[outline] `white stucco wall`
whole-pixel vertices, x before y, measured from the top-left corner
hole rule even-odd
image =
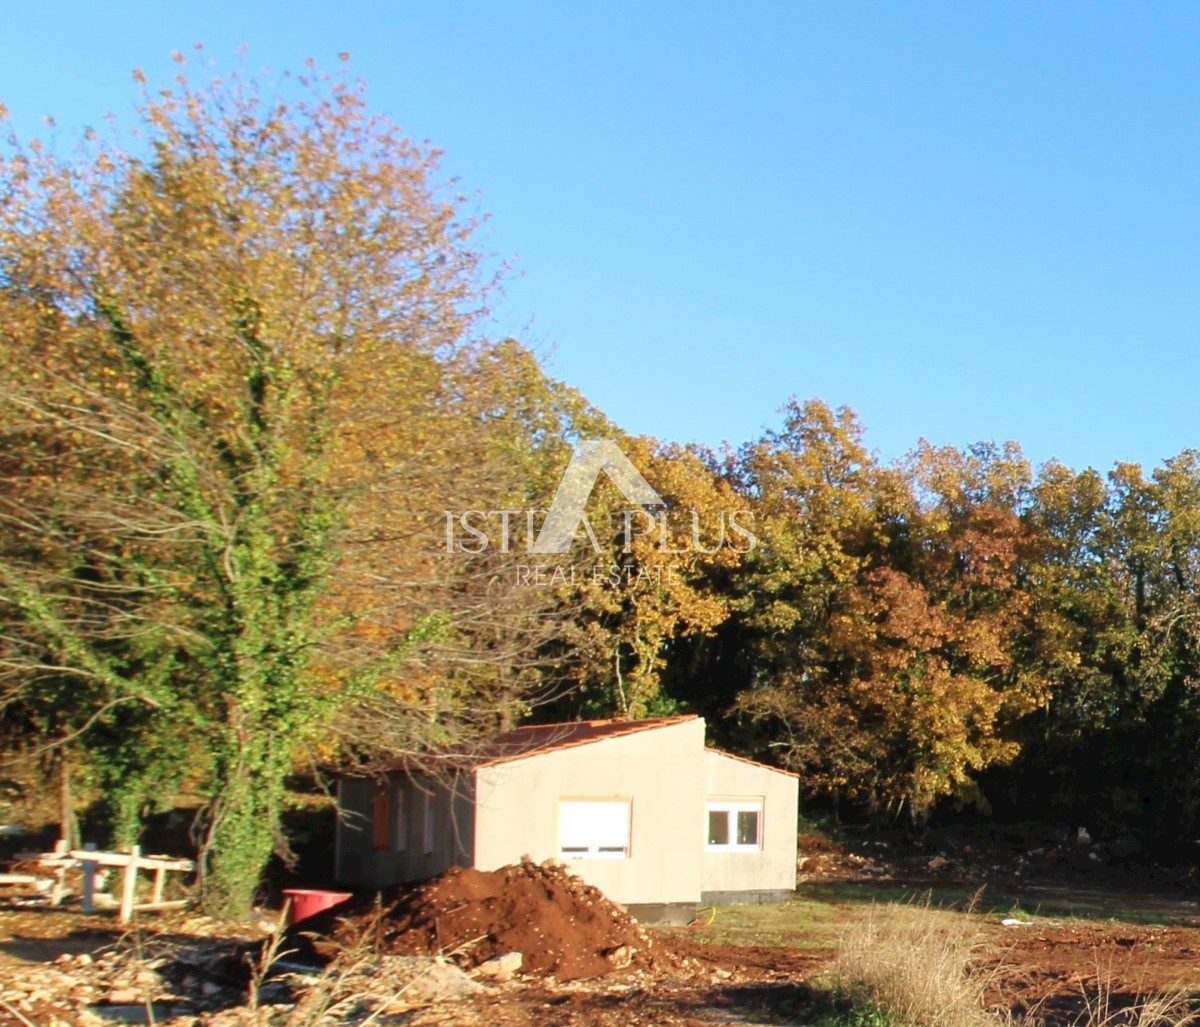
[[[475,860],[479,869],[495,869],[528,856],[537,861],[558,857],[558,803],[560,799],[629,798],[632,811],[629,857],[625,859],[573,859],[567,862],[572,870],[622,904],[699,902],[704,848],[704,721],[697,718],[479,769],[476,782]]]
[[[798,797],[798,779],[794,776],[708,749],[704,752],[703,769],[705,800],[763,799],[762,846],[760,851],[719,852],[706,849],[707,835],[700,845],[703,856],[702,893],[717,893],[792,891],[796,882]]]

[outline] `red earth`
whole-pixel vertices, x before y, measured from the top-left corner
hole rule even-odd
[[[404,1021],[418,1027],[484,1024],[494,1027],[577,1025],[737,1025],[811,1022],[814,982],[835,960],[836,932],[807,936],[801,926],[773,945],[732,945],[721,925],[674,931],[644,930],[623,909],[561,867],[526,863],[491,873],[457,870],[379,901],[365,897],[300,925],[322,936],[311,952],[331,959],[335,952],[356,948],[401,955],[441,954],[468,970],[493,956],[519,950],[525,964],[518,978],[462,1000],[412,1010]],[[965,847],[895,851],[899,846],[839,846],[825,842],[808,846],[798,897],[822,902],[827,916],[853,921],[889,887],[970,887],[999,880],[1009,891],[1019,886],[1022,907],[1039,909],[1040,915],[1017,914],[1019,924],[1005,928],[995,910],[977,914],[984,943],[976,962],[990,982],[989,1002],[1018,1016],[1031,1010],[1049,1027],[1069,1025],[1098,993],[1107,992],[1111,1009],[1158,990],[1200,985],[1200,912],[1187,881],[1151,894],[1093,875],[1073,890],[1063,879],[1029,882],[1028,859],[1007,864],[990,851],[972,864]],[[136,933],[118,931],[111,919],[68,912],[14,908],[0,911],[0,1025],[49,1027],[87,1021],[77,998],[87,987],[104,994],[103,966],[128,973],[130,960],[161,940],[170,949],[195,938],[230,952],[189,970],[199,991],[213,995],[212,1008],[188,1015],[191,1024],[258,1022],[244,1006],[247,956],[254,959],[247,937],[235,938],[227,926],[186,915],[145,919]],[[1120,921],[1046,914],[1054,902],[1061,909],[1119,907]],[[65,981],[63,994],[30,991],[30,979],[51,971]],[[1079,854],[1050,855],[1043,859],[1070,865]]]

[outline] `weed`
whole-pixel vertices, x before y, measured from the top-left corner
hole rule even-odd
[[[874,1003],[869,1002],[845,1011],[828,1015],[818,1021],[815,1027],[896,1027],[896,1022],[891,1015]]]
[[[975,967],[983,942],[978,921],[971,915],[933,910],[926,901],[921,904],[879,906],[846,933],[831,976],[833,990],[847,999],[856,1015],[864,1012],[868,1019],[854,1022],[856,1027],[877,1027],[994,1027],[996,1020],[985,1011],[984,996],[992,975]]]
[[[247,1003],[249,1009],[254,1012],[259,1008],[262,998],[262,989],[277,962],[295,951],[282,949],[286,932],[285,927],[290,917],[291,899],[284,903],[277,928],[270,937],[265,939],[257,957],[246,956],[250,976],[248,988]]]
[[[1200,1015],[1194,1009],[1187,990],[1178,987],[1141,996],[1134,1002],[1124,1002],[1114,992],[1110,978],[1102,973],[1097,975],[1098,987],[1093,994],[1085,990],[1083,995],[1084,1009],[1070,1027],[1194,1027],[1200,1023]]]
[[[830,1010],[818,1023],[818,1027],[1017,1027],[1046,1027],[1049,1023],[1062,1027],[1200,1027],[1200,1016],[1183,987],[1134,996],[1117,992],[1110,976],[1099,967],[1096,989],[1082,993],[1082,1009],[1070,1019],[1052,1018],[1045,1007],[1035,1008],[1018,1020],[1006,1011],[986,1009],[985,994],[1004,971],[1003,965],[981,968],[983,937],[980,920],[969,909],[961,914],[934,909],[926,902],[873,907],[868,916],[845,931],[841,949],[827,981],[826,1004]]]

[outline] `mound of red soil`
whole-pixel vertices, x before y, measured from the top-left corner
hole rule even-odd
[[[302,923],[300,929],[327,935],[342,947],[368,946],[372,951],[408,955],[444,955],[465,966],[474,966],[496,956],[515,951],[523,954],[522,972],[550,974],[563,981],[595,977],[630,966],[649,969],[671,961],[667,954],[656,949],[646,931],[622,908],[559,864],[522,863],[491,872],[457,868],[405,891],[393,892],[379,907],[367,907],[364,901],[349,903]]]

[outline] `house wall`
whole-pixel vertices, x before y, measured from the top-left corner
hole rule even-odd
[[[705,802],[715,799],[750,799],[761,796],[763,803],[761,851],[718,852],[706,849],[707,833],[700,846],[703,857],[702,891],[705,902],[781,900],[794,890],[796,881],[798,797],[798,778],[760,765],[737,759],[710,749],[704,751],[703,774]]]
[[[337,825],[337,879],[354,887],[383,888],[402,881],[419,880],[439,874],[454,865],[471,866],[474,846],[473,787],[468,774],[442,781],[425,776],[391,773],[383,780],[343,777],[339,788],[341,813]],[[377,849],[373,829],[374,797],[381,792],[386,795],[389,814],[387,845]],[[428,846],[425,826],[426,794],[431,798],[432,832]]]
[[[622,904],[698,903],[700,896],[704,846],[703,789],[704,722],[698,718],[478,769],[475,865],[489,871],[528,857],[538,862],[558,856],[558,799],[630,798],[632,812],[629,856],[624,859],[583,858],[567,860],[569,868]]]

